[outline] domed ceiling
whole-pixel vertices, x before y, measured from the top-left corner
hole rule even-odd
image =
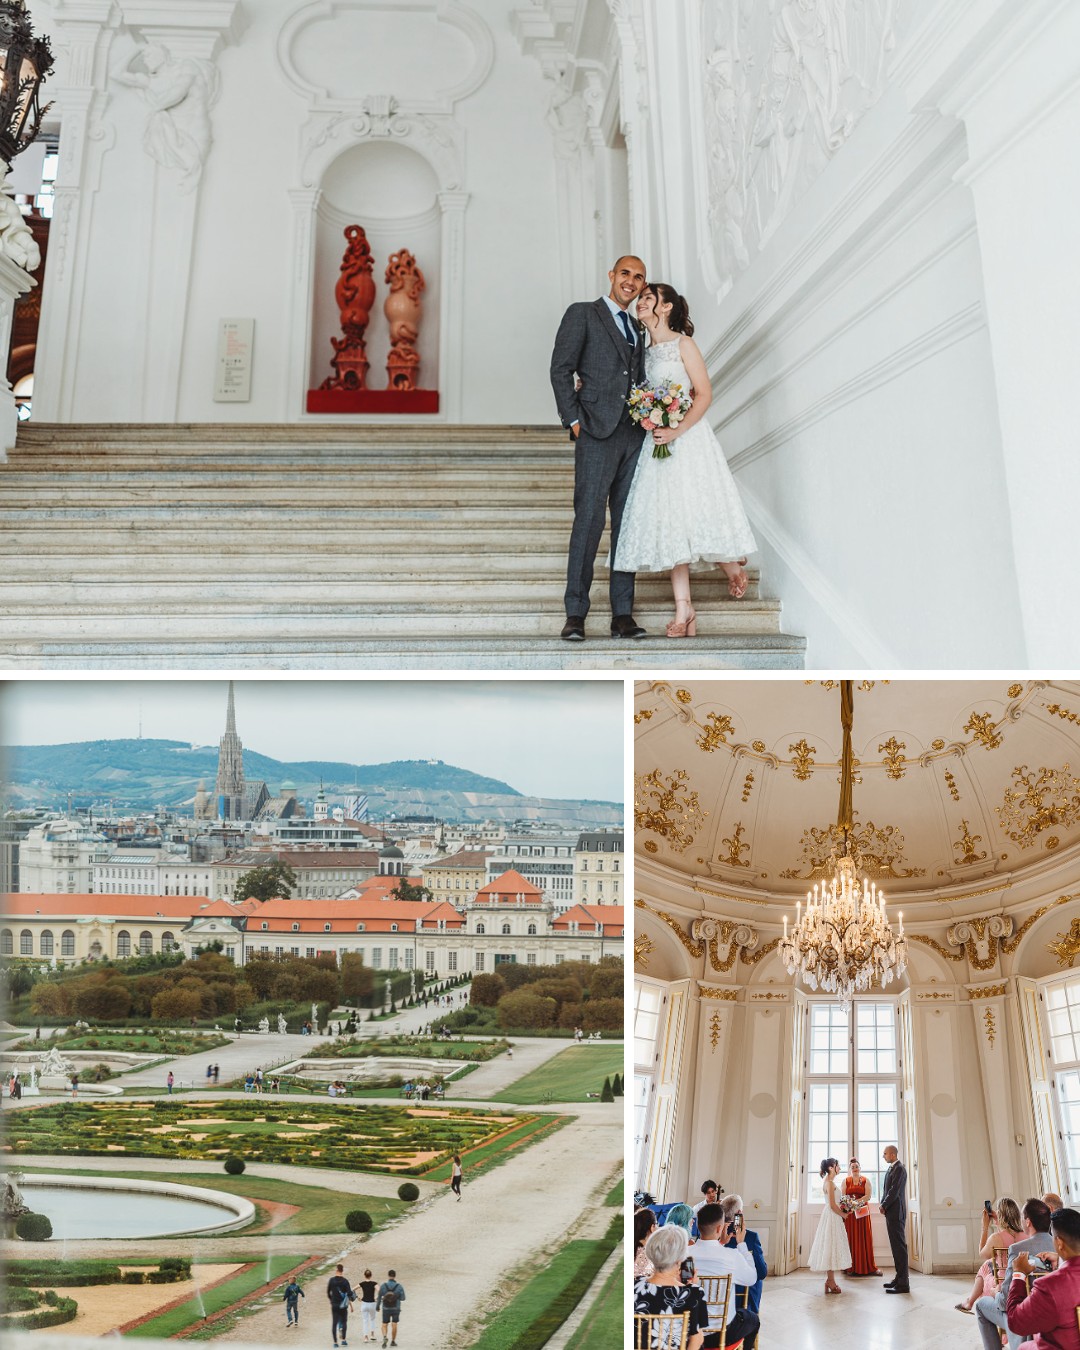
[[[1080,683],[992,681],[855,681],[853,723],[855,842],[861,872],[877,882],[889,899],[1002,889],[1021,875],[1055,871],[1074,856],[1080,868]],[[760,680],[638,684],[636,701],[635,812],[637,856],[685,874],[694,887],[793,902],[821,879],[835,834],[842,741],[839,681]]]

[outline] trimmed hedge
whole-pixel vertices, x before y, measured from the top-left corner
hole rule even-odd
[[[38,1311],[16,1316],[0,1317],[0,1327],[12,1330],[27,1330],[40,1329],[58,1325],[71,1321],[76,1317],[78,1310],[77,1302],[73,1299],[58,1297],[55,1306],[44,1306]]]
[[[224,1162],[224,1171],[230,1175],[240,1175],[245,1171],[246,1165],[245,1161],[240,1157],[236,1155],[229,1155]]]
[[[403,1182],[398,1189],[398,1197],[404,1201],[411,1202],[419,1198],[419,1189],[413,1182]]]
[[[346,1226],[350,1232],[369,1232],[373,1226],[373,1221],[371,1215],[365,1211],[359,1210],[348,1211],[345,1217]]]
[[[17,1237],[25,1241],[45,1241],[52,1237],[53,1230],[51,1222],[46,1215],[31,1212],[22,1215],[17,1219],[15,1229]]]

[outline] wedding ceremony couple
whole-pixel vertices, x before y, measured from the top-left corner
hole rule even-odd
[[[841,1163],[835,1158],[822,1159],[820,1170],[825,1204],[809,1254],[809,1269],[826,1274],[824,1289],[826,1296],[843,1293],[834,1276],[838,1270],[849,1276],[880,1275],[875,1263],[870,1225],[870,1185],[857,1160],[852,1158],[842,1190],[836,1185]],[[908,1252],[906,1233],[907,1211],[906,1191],[907,1173],[895,1146],[884,1148],[883,1157],[888,1166],[883,1179],[879,1210],[885,1219],[896,1275],[882,1287],[890,1294],[909,1293]]]
[[[746,560],[756,545],[725,456],[705,417],[712,398],[705,362],[692,336],[694,329],[686,300],[667,283],[647,280],[645,263],[634,255],[620,256],[609,273],[610,292],[599,300],[571,304],[562,319],[552,353],[550,375],[560,419],[575,446],[574,520],[568,555],[564,641],[584,641],[595,560],[608,512],[611,526],[610,578],[611,636],[630,639],[647,636],[632,614],[636,572],[670,572],[675,612],[665,631],[668,639],[693,638],[698,633],[690,586],[690,567],[719,568],[726,576],[730,597],[741,600],[747,590]]]

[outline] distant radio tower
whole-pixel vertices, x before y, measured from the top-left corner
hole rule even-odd
[[[138,731],[138,739],[142,740],[142,703],[140,698],[138,708],[139,706]]]

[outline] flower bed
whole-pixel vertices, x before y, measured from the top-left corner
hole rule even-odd
[[[504,1039],[485,1041],[448,1041],[431,1038],[389,1037],[382,1040],[349,1039],[318,1046],[306,1053],[303,1058],[364,1058],[417,1057],[476,1062],[486,1061],[506,1052],[510,1043]]]
[[[260,1098],[250,1101],[161,1100],[153,1102],[61,1102],[18,1114],[11,1119],[3,1152],[143,1156],[220,1161],[232,1152],[251,1162],[304,1165],[424,1175],[456,1152],[477,1149],[507,1130],[535,1118],[472,1110],[405,1108],[382,1104],[297,1104]]]

